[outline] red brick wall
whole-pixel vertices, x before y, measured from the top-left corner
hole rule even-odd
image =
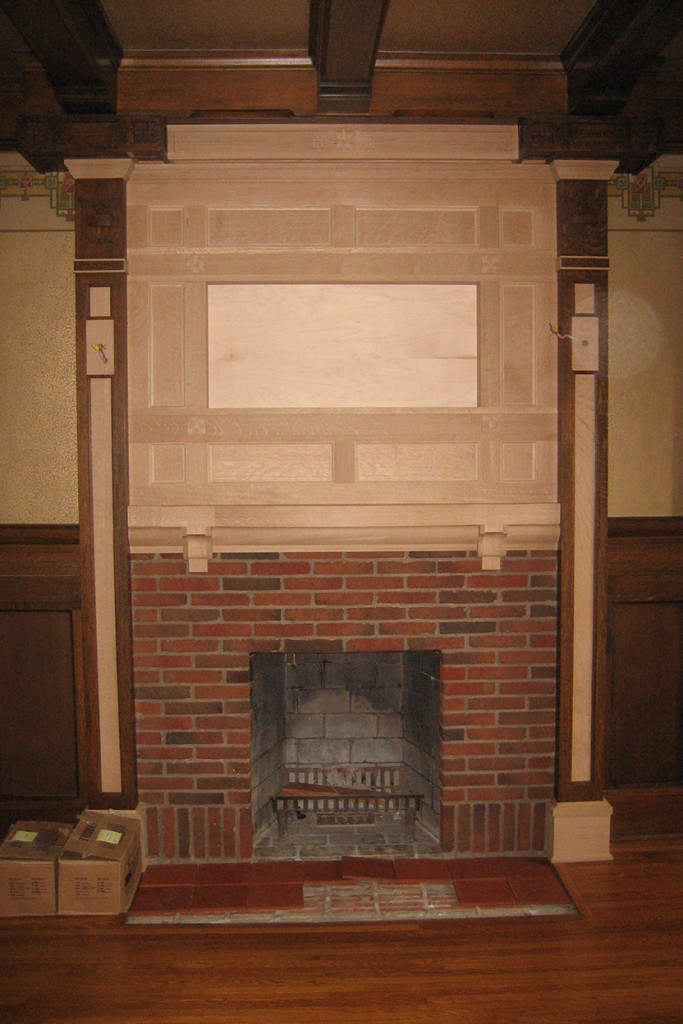
[[[438,649],[442,650],[442,848],[462,854],[520,853],[543,850],[546,802],[553,796],[555,744],[557,559],[553,553],[513,553],[503,560],[500,572],[482,572],[480,560],[471,554],[382,552],[351,554],[311,553],[219,556],[209,563],[208,574],[190,574],[179,555],[135,556],[132,560],[134,651],[139,799],[146,815],[149,858],[163,860],[245,859],[251,855],[249,653],[253,651],[345,651]]]

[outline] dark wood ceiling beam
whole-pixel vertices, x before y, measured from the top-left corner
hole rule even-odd
[[[651,69],[666,47],[683,29],[683,0],[598,0],[562,53],[562,59],[568,78],[569,113],[580,115],[616,115],[622,110],[641,77]]]
[[[349,113],[363,113],[369,110],[375,61],[380,37],[390,0],[310,0],[309,51],[318,75],[319,111],[324,112]]]
[[[68,114],[110,114],[116,112],[116,77],[122,53],[97,0],[0,0],[1,7],[43,69],[53,88],[57,101]]]

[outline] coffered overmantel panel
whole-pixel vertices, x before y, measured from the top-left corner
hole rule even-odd
[[[495,527],[498,547],[553,546],[558,542],[556,341],[548,325],[556,319],[555,181],[548,166],[516,163],[516,132],[509,126],[241,126],[171,126],[168,165],[137,165],[128,185],[130,518],[131,542],[135,550],[272,550],[281,544],[343,548],[366,546],[446,547],[469,538],[478,543]],[[476,296],[478,403],[474,408],[431,408],[428,398],[399,408],[349,408],[313,408],[257,409],[251,392],[250,408],[210,408],[208,294],[212,284],[422,285],[468,285]],[[298,325],[287,345],[299,345],[304,380],[311,345],[324,345],[324,331],[309,335]],[[369,387],[382,393],[382,361],[375,352]],[[278,372],[278,356],[264,370],[264,381]],[[415,354],[423,350],[415,318]]]

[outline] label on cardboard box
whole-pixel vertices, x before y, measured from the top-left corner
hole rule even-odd
[[[117,845],[121,841],[123,833],[110,829],[101,829],[97,837],[97,842],[105,842],[113,845]]]
[[[36,831],[17,830],[12,837],[12,842],[25,842],[29,843],[34,841],[38,837],[39,833]]]
[[[11,877],[9,880],[9,895],[12,900],[24,899],[28,899],[32,900],[43,895],[47,894],[48,890],[47,880],[43,878],[30,877],[26,878]]]

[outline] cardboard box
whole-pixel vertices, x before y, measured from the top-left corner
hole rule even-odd
[[[107,812],[86,811],[80,817],[60,855],[58,870],[59,883],[58,896],[59,915],[106,914],[118,914],[126,911],[132,902],[142,871],[139,818]]]
[[[14,824],[0,847],[0,916],[54,915],[57,911],[57,865],[58,859],[71,831],[71,826],[62,823],[21,821]]]

